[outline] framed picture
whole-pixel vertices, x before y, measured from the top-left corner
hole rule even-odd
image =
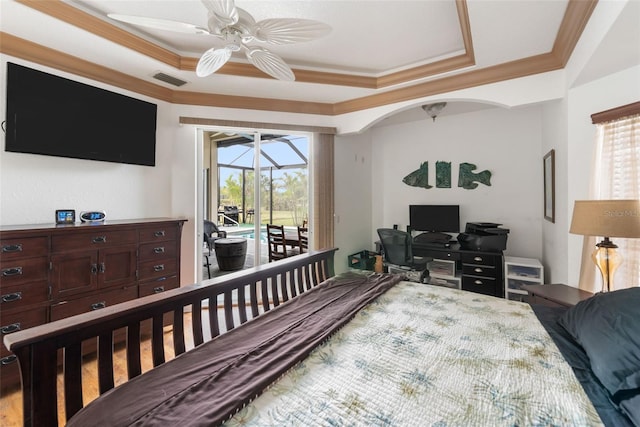
[[[544,218],[550,222],[555,223],[555,150],[551,149],[543,158],[544,179]]]

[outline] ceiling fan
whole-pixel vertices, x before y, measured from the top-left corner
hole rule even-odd
[[[307,19],[285,18],[266,19],[257,22],[247,11],[235,6],[234,0],[201,0],[208,11],[207,28],[187,23],[148,17],[117,14],[107,14],[109,18],[130,24],[177,32],[215,36],[223,41],[223,46],[210,48],[201,57],[196,68],[196,74],[200,77],[205,77],[217,71],[230,59],[233,53],[243,50],[249,62],[262,71],[279,80],[292,81],[296,79],[294,73],[281,57],[263,47],[248,45],[253,41],[281,45],[309,41],[326,35],[331,31],[331,27],[321,22]]]

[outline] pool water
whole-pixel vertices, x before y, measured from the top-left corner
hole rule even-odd
[[[255,239],[255,231],[251,229],[246,229],[248,230],[235,231],[232,233],[228,233],[229,238],[230,237],[234,236],[235,237],[243,237],[249,239]],[[264,243],[268,242],[267,241],[267,235],[266,231],[261,231],[260,236],[260,241]]]

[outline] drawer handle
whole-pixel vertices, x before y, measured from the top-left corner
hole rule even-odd
[[[102,302],[99,302],[91,304],[91,310],[95,310],[102,309],[106,307],[106,302],[104,301],[100,301]]]
[[[106,243],[106,236],[97,236],[92,239],[92,243]]]
[[[97,274],[98,270],[97,264],[92,264],[91,267],[91,273],[93,274]]]
[[[159,272],[164,270],[165,269],[164,264],[159,264],[161,265],[155,265],[153,268],[155,272]]]
[[[483,271],[483,269],[481,268],[475,268],[474,271],[478,273],[484,272]]]
[[[474,261],[481,262],[483,261],[483,258],[478,256],[476,256],[475,258],[474,256]]]
[[[482,285],[484,283],[480,280],[476,280],[475,279],[474,284],[478,285]]]
[[[0,332],[4,335],[10,334],[16,332],[20,330],[20,323],[19,322],[5,326],[3,326],[0,330]]]
[[[153,249],[153,252],[157,254],[160,254],[165,252],[165,248],[163,247],[157,247]]]
[[[163,230],[158,231],[154,232],[154,236],[157,237],[161,237],[165,236],[165,231]]]
[[[6,294],[1,297],[2,301],[6,303],[16,301],[22,299],[22,293],[20,292],[14,292],[16,293]]]
[[[3,277],[9,277],[13,276],[22,275],[23,271],[22,267],[12,267],[14,268],[9,268],[2,270],[2,273]]]
[[[8,365],[17,361],[17,356],[16,356],[12,354],[1,359],[0,360],[0,365],[4,366]]]
[[[160,293],[165,291],[164,286],[158,286],[153,289],[154,293]]]
[[[98,270],[99,273],[105,273],[106,269],[104,261],[103,263],[100,263]]]
[[[22,252],[22,244],[13,244],[11,245],[6,245],[2,247],[2,251],[3,253]]]

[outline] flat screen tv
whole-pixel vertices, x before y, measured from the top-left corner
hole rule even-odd
[[[156,130],[157,105],[12,63],[7,64],[6,131],[5,151],[84,159],[150,166],[155,166]]]
[[[412,230],[428,232],[460,232],[459,205],[410,205],[410,226]]]

